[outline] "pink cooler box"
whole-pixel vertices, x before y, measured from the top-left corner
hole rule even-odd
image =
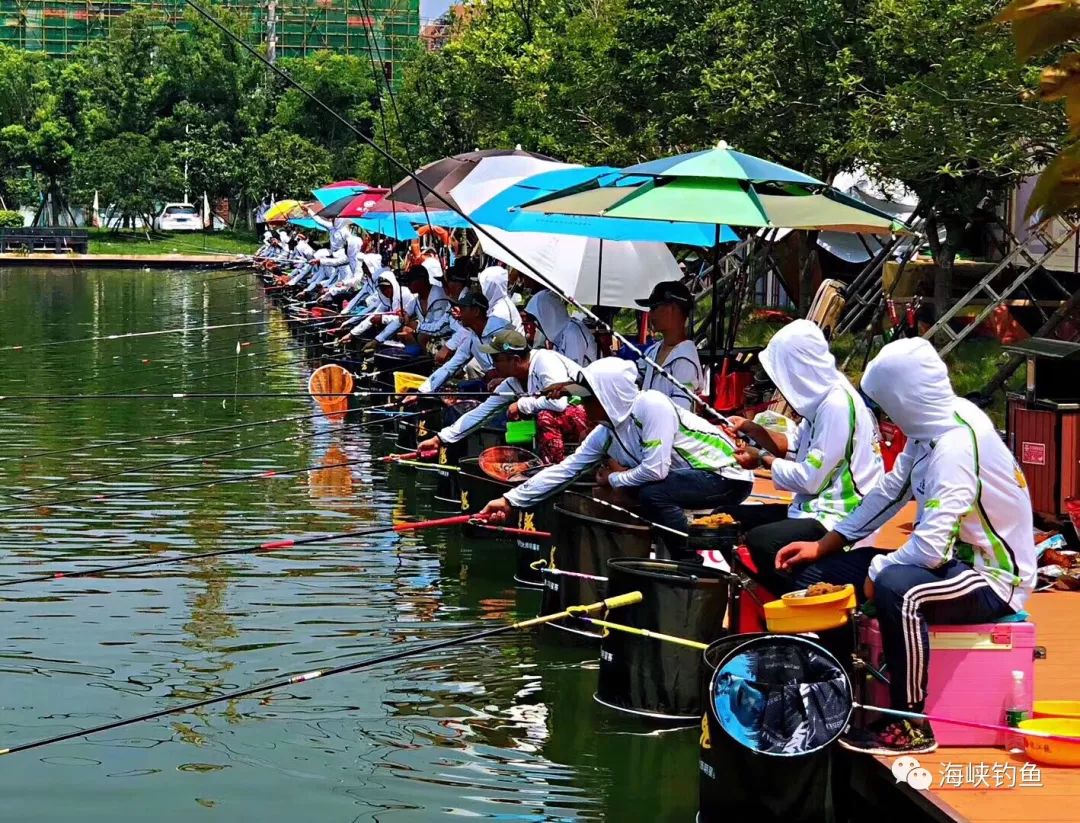
[[[925,714],[991,724],[1003,724],[1012,686],[1012,670],[1024,671],[1029,712],[1033,700],[1035,645],[1035,625],[1029,622],[996,623],[929,627],[931,652]],[[1007,736],[1003,733],[937,722],[933,724],[936,739],[941,746],[1005,746]],[[883,664],[882,644],[877,620],[861,619],[859,629],[860,653],[865,661],[878,670]],[[868,675],[862,702],[885,707],[890,706],[888,687]]]

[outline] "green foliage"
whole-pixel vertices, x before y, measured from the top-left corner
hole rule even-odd
[[[276,128],[264,134],[246,139],[240,147],[246,190],[250,192],[272,192],[280,196],[284,194],[305,192],[327,181],[330,175],[331,156],[329,151],[309,140],[286,131]]]
[[[24,224],[23,216],[18,211],[6,210],[0,210],[0,228],[21,228]]]
[[[125,133],[101,142],[87,152],[81,160],[75,179],[75,191],[88,203],[96,190],[103,202],[114,206],[117,214],[123,218],[139,217],[150,223],[157,211],[164,192],[177,191],[182,184],[182,175],[175,163],[168,145],[155,142],[145,135]]]

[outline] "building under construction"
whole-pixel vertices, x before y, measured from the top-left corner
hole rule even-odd
[[[251,19],[250,36],[255,43],[265,45],[269,56],[288,57],[324,50],[366,57],[375,50],[389,77],[398,73],[395,69],[411,52],[419,39],[419,0],[214,0],[212,5],[243,13]],[[141,9],[157,13],[165,25],[184,28],[185,0],[0,0],[0,44],[64,57],[94,39],[107,37],[112,25],[130,11]]]

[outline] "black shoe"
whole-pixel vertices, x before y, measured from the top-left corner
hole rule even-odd
[[[937,750],[937,743],[932,730],[929,724],[918,725],[904,719],[890,720],[885,718],[867,728],[850,728],[839,741],[840,745],[848,750],[882,756],[895,756],[911,754],[926,754]]]

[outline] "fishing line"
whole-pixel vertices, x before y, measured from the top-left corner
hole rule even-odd
[[[607,611],[640,602],[642,593],[635,591],[593,603],[571,606],[562,611],[431,643],[409,644],[408,648],[325,669],[311,671],[275,681],[232,691],[224,694],[103,724],[1,749],[0,755],[13,754],[132,725],[221,703],[228,702],[334,675],[353,672],[384,663],[427,654],[462,644],[484,640],[498,635],[542,625],[556,620],[592,614],[603,610]]]
[[[238,323],[207,325],[195,327],[185,327],[150,331],[103,335],[69,340],[51,341],[29,344],[12,345],[0,347],[0,351],[19,351],[89,342],[108,341],[202,331],[206,331],[260,325],[266,325],[276,321],[287,323],[299,322],[307,318],[289,318],[276,316],[271,318]]]
[[[425,191],[468,223],[478,235],[498,243],[483,226],[466,214],[453,202],[422,180],[415,172],[404,165],[348,120],[295,80],[289,74],[267,59],[245,41],[230,30],[194,0],[184,0],[185,4],[267,68],[353,132],[365,143],[394,166],[414,180],[418,188]],[[660,364],[655,362],[616,329],[540,273],[527,261],[515,255],[529,277],[546,286],[568,303],[586,315],[662,374],[680,391],[695,403],[701,404],[709,415],[726,424],[728,419],[689,392]]]
[[[316,413],[281,417],[265,420],[233,424],[200,429],[186,430],[164,434],[144,436],[124,440],[99,442],[68,448],[47,450],[15,456],[0,457],[0,462],[35,459],[48,456],[77,453],[105,448],[127,446],[147,442],[183,438],[210,433],[251,428],[285,422],[306,420],[341,413],[320,411]]]
[[[306,466],[297,469],[279,470],[267,470],[180,484],[163,485],[149,488],[83,496],[63,500],[0,508],[0,513],[32,509],[60,507],[83,502],[93,501],[97,502],[179,489],[206,488],[228,483],[240,482],[253,479],[264,479],[288,476],[332,468],[355,465],[366,461],[358,459],[335,463]],[[380,419],[357,424],[356,428],[364,428],[370,425],[380,424],[384,421]],[[403,417],[413,413],[402,413]]]
[[[8,496],[19,498],[28,494],[35,494],[56,488],[108,479],[133,473],[149,471],[217,457],[227,456],[257,449],[262,447],[297,441],[342,431],[350,427],[347,423],[336,427],[331,427],[324,430],[297,434],[283,438],[196,455],[180,457],[154,463],[126,468],[75,479],[70,478],[41,486],[24,489],[16,493],[8,493]],[[11,510],[0,508],[0,512]]]

